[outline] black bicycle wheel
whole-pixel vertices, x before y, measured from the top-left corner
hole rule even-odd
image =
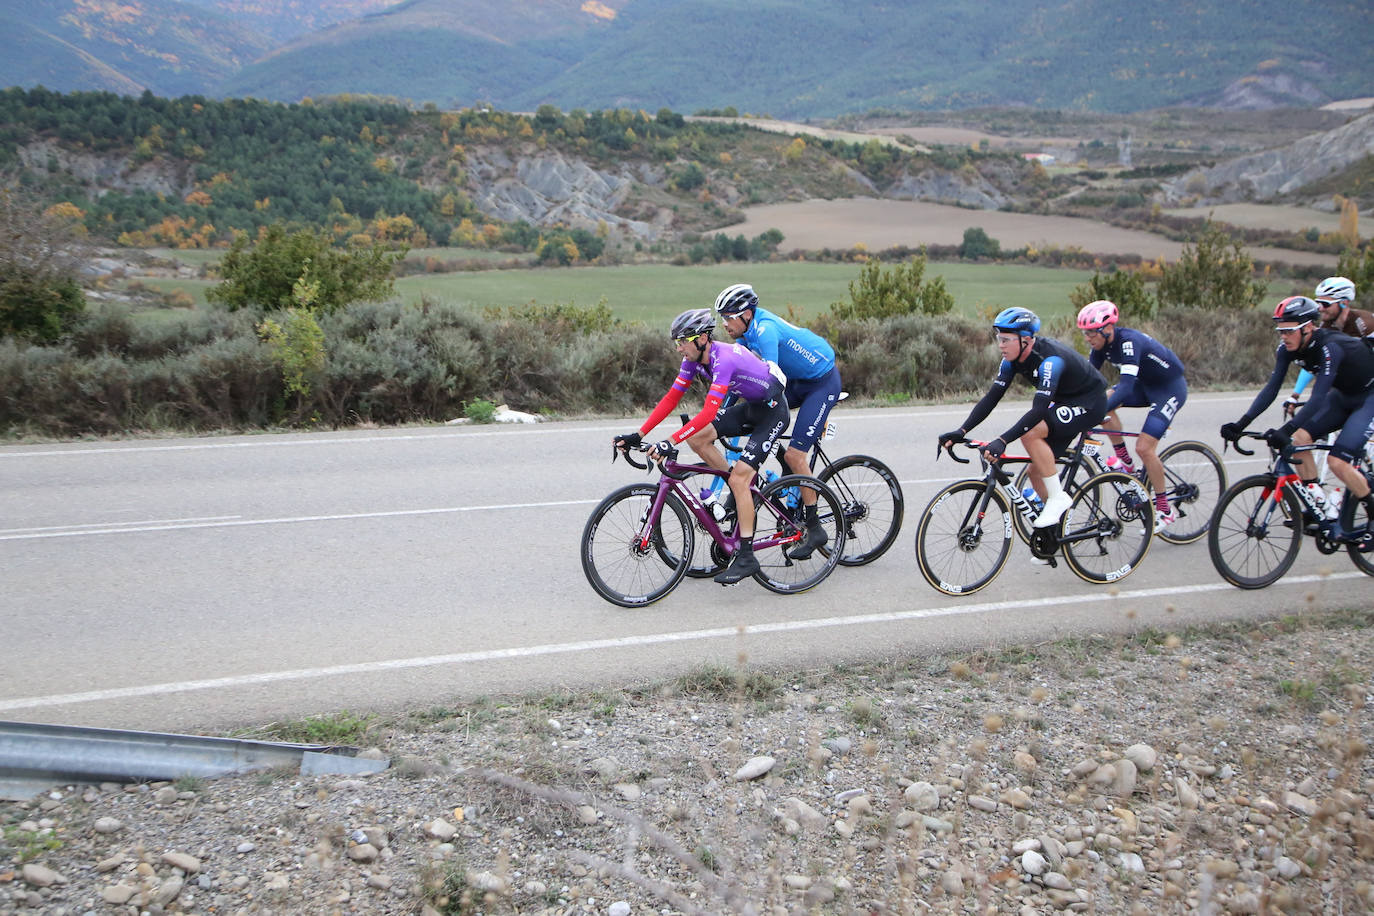
[[[888,550],[897,538],[903,519],[904,505],[902,490],[894,473],[881,461],[865,455],[851,455],[842,458],[824,468],[817,476],[833,490],[840,500],[845,521],[846,547],[838,563],[847,566],[859,566],[872,562]]]
[[[1154,532],[1154,513],[1147,490],[1134,476],[1118,472],[1109,472],[1098,475],[1083,483],[1075,495],[1058,528],[1065,560],[1072,571],[1086,581],[1098,584],[1119,581],[1135,570],[1148,551]]]
[[[965,480],[949,485],[936,495],[922,513],[915,539],[915,547],[920,571],[930,585],[943,593],[956,596],[974,593],[991,583],[1006,563],[1011,548],[1013,527],[1005,496],[993,489],[983,515],[978,514],[987,486],[983,481]]]
[[[593,511],[584,528],[580,553],[584,575],[597,593],[607,600],[622,607],[641,607],[658,600],[670,592],[685,576],[695,537],[692,517],[677,497],[669,493],[653,531],[645,537],[645,526],[658,490],[652,483],[625,486],[607,496]]]
[[[1081,456],[1078,457],[1078,468],[1069,481],[1069,470],[1072,465],[1072,456],[1062,456],[1058,460],[1060,482],[1068,481],[1064,489],[1071,497],[1083,483],[1100,469],[1090,460]],[[1030,523],[1018,512],[1012,512],[1012,519],[1017,534],[1023,542],[1029,543],[1031,532]],[[1022,493],[1029,484],[1030,464],[1024,463],[1015,479],[1015,487]]]
[[[1165,493],[1177,519],[1174,523],[1158,532],[1161,539],[1174,544],[1192,543],[1206,534],[1213,513],[1226,487],[1226,474],[1222,461],[1213,449],[1201,442],[1187,441],[1174,444],[1162,451],[1159,456],[1165,473]]]
[[[781,594],[795,594],[811,589],[824,580],[836,566],[845,549],[846,539],[840,500],[827,485],[808,475],[786,475],[766,485],[756,498],[754,551],[761,568],[753,577],[764,587]],[[827,536],[825,545],[815,550],[806,559],[795,559],[789,555],[807,532],[801,495],[803,489],[816,493],[817,518]]]
[[[1219,502],[1208,530],[1209,554],[1218,573],[1230,584],[1246,589],[1263,588],[1278,580],[1292,566],[1298,555],[1303,534],[1302,509],[1296,497],[1286,490],[1274,493],[1275,477],[1261,474],[1244,478],[1226,491]]]
[[[1351,504],[1351,509],[1347,510],[1343,502],[1342,508],[1341,523],[1347,530],[1361,530],[1374,531],[1374,519],[1367,510],[1363,501],[1355,499],[1347,490],[1344,495],[1344,501]],[[1374,551],[1362,552],[1357,544],[1347,544],[1347,552],[1356,567],[1367,575],[1374,576]]]

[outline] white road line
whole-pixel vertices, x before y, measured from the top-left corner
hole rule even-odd
[[[596,504],[600,499],[587,499],[549,502],[478,506],[444,507],[421,509],[259,519],[242,519],[238,517],[224,517],[232,520],[182,523],[145,523],[138,527],[87,528],[82,530],[49,530],[37,529],[37,533],[11,533],[33,530],[29,529],[0,530],[0,540],[25,540],[193,529],[240,527],[413,516],[496,510],[544,508]]]
[[[24,697],[0,701],[0,712],[163,695],[202,690],[246,688],[291,681],[526,658],[668,644],[747,635],[794,632],[1036,608],[1109,601],[1117,603],[1172,596],[1234,590],[1229,584],[1216,583],[1124,591],[1113,597],[1102,593],[1066,595],[1025,600],[990,602],[961,606],[944,606],[905,611],[672,632],[558,644],[550,644],[272,672],[33,697]],[[1325,581],[1365,578],[1361,572],[1297,576],[1282,580],[1273,587],[1307,585]]]
[[[229,516],[199,517],[168,519],[158,519],[121,522],[116,521],[24,528],[0,529],[0,535],[9,534],[16,534],[71,531],[78,534],[87,532],[75,530],[82,529],[108,528],[112,526],[140,526],[166,524],[181,524],[224,521],[240,519],[242,516]]]

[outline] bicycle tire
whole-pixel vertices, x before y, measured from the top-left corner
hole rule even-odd
[[[1155,516],[1149,495],[1142,483],[1133,476],[1119,472],[1105,472],[1091,478],[1080,486],[1057,528],[1063,542],[1062,551],[1069,568],[1083,580],[1097,585],[1119,581],[1132,573],[1147,554],[1153,537]],[[1075,539],[1078,534],[1096,533],[1093,537]]]
[[[1159,453],[1166,479],[1166,496],[1178,520],[1167,528],[1158,532],[1161,539],[1172,544],[1185,544],[1197,541],[1206,534],[1214,511],[1226,489],[1227,481],[1224,464],[1215,451],[1204,443],[1192,440],[1175,443]],[[1184,519],[1194,519],[1186,524]]]
[[[1089,479],[1100,470],[1091,460],[1080,455],[1077,460],[1079,468],[1073,479],[1063,488],[1070,496],[1074,495],[1085,480]],[[1022,516],[1020,512],[1012,512],[1015,531],[1023,543],[1029,543],[1032,532],[1029,521]],[[1023,492],[1029,484],[1030,464],[1025,463],[1013,481],[1017,490]],[[1057,473],[1062,483],[1067,477],[1071,465],[1070,456],[1066,455],[1055,460],[1062,469]]]
[[[1241,589],[1256,589],[1266,587],[1276,581],[1290,569],[1298,555],[1303,535],[1302,506],[1291,492],[1284,490],[1276,501],[1272,495],[1276,479],[1267,473],[1245,477],[1229,488],[1219,501],[1208,530],[1208,549],[1214,566],[1225,581]],[[1294,521],[1293,527],[1284,526],[1284,521]]]
[[[899,534],[904,512],[904,500],[900,484],[891,469],[876,458],[864,455],[849,455],[829,464],[816,477],[833,489],[840,500],[845,520],[846,548],[838,563],[845,566],[861,566],[879,558],[891,547]]]
[[[996,489],[992,490],[985,513],[981,519],[973,518],[988,485],[980,480],[963,480],[947,486],[934,497],[922,513],[915,538],[915,547],[919,570],[932,587],[946,595],[959,596],[975,593],[993,581],[1007,562],[1013,538],[1013,525],[1005,496]]]
[[[797,594],[815,587],[833,571],[846,545],[842,507],[839,499],[827,485],[808,475],[785,475],[769,483],[755,498],[756,509],[754,551],[761,568],[753,578],[766,588],[780,594]],[[788,555],[806,531],[796,490],[802,487],[815,490],[817,498],[817,518],[828,534],[826,545],[815,550],[807,559],[796,559]],[[797,504],[789,504],[788,494],[797,495]],[[769,539],[778,542],[767,546]]]
[[[621,488],[608,495],[592,512],[583,530],[580,553],[584,574],[592,588],[608,602],[628,608],[648,606],[671,592],[685,576],[695,537],[692,517],[679,498],[669,493],[647,545],[640,546],[642,525],[657,495],[658,487],[653,484],[633,484]]]
[[[1348,514],[1343,503],[1342,507],[1341,524],[1348,530],[1358,530],[1362,528],[1374,531],[1374,518],[1364,506],[1363,501],[1355,498],[1347,490],[1343,499],[1353,504]],[[1361,552],[1356,544],[1346,544],[1347,552],[1355,566],[1367,575],[1374,576],[1374,552]],[[1370,474],[1366,473],[1366,480],[1370,479]]]

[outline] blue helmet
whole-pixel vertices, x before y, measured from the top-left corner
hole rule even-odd
[[[1001,311],[993,321],[993,327],[998,330],[1017,333],[1022,336],[1031,336],[1038,332],[1041,325],[1040,319],[1035,313],[1023,307],[1010,307]]]

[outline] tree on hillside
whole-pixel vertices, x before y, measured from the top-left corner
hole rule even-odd
[[[1210,309],[1246,309],[1256,307],[1266,295],[1267,284],[1253,278],[1253,262],[1240,241],[1234,239],[1209,220],[1195,246],[1185,245],[1179,261],[1164,268],[1157,289],[1157,299],[1161,307],[1177,306]]]
[[[392,267],[406,255],[406,247],[388,248],[379,243],[344,250],[333,247],[324,235],[305,228],[291,233],[279,222],[262,229],[256,242],[251,244],[246,233],[238,233],[220,265],[221,283],[207,292],[207,299],[235,310],[242,308],[277,309],[298,305],[297,282],[306,276],[318,288],[310,305],[311,311],[327,313],[357,301],[381,301],[394,291]]]
[[[849,282],[850,301],[832,303],[831,311],[838,319],[884,318],[917,313],[930,315],[943,314],[950,311],[954,304],[953,297],[945,288],[943,277],[937,276],[928,282],[923,279],[927,259],[923,255],[912,258],[904,264],[896,264],[888,271],[876,258],[865,263],[858,280]]]
[[[51,207],[46,211],[26,194],[11,186],[0,186],[0,336],[21,336],[43,341],[55,340],[67,331],[84,310],[85,300],[78,279],[85,252],[81,239],[80,211],[72,207]]]
[[[983,257],[994,259],[1000,256],[1000,242],[990,237],[982,227],[970,227],[965,230],[959,250],[960,257],[975,260]]]

